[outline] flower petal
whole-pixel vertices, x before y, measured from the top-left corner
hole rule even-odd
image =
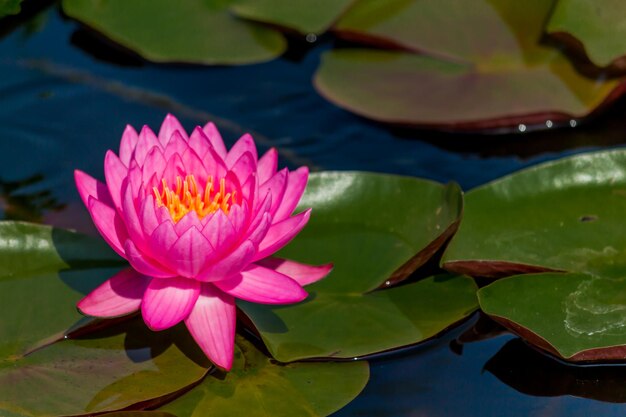
[[[197,155],[201,158],[207,153],[212,146],[210,140],[203,130],[199,126],[195,127],[190,136],[188,143],[190,148],[194,150]]]
[[[269,257],[256,262],[257,265],[270,269],[290,277],[302,286],[310,284],[320,280],[328,275],[333,268],[333,264],[328,264],[316,266],[304,264],[290,260],[279,258]]]
[[[88,203],[88,209],[96,227],[107,243],[111,246],[114,251],[124,258],[127,258],[124,248],[124,243],[128,238],[128,234],[124,223],[121,217],[116,210],[91,196],[90,195]]]
[[[272,196],[272,203],[269,211],[273,216],[280,206],[286,191],[287,184],[288,170],[285,168],[277,173],[267,181],[259,186],[259,198],[269,194]]]
[[[287,304],[299,302],[305,299],[308,294],[297,282],[289,277],[274,270],[253,264],[249,266],[240,274],[226,280],[214,282],[214,285],[226,293],[237,298],[252,302],[266,304]]]
[[[143,318],[148,327],[153,330],[163,330],[171,327],[177,324],[186,318],[192,310],[200,293],[200,283],[192,279],[188,279],[180,277],[165,279],[157,279],[151,280],[145,292],[141,305],[141,310]]]
[[[232,224],[227,215],[221,210],[217,210],[212,216],[209,222],[203,227],[202,232],[203,236],[209,241],[213,248],[221,254],[229,252],[233,244],[238,237]]]
[[[183,277],[194,278],[198,275],[205,265],[213,259],[215,255],[212,245],[202,234],[196,227],[191,227],[179,238],[165,255],[168,260],[168,265],[176,267],[176,272]]]
[[[275,148],[271,148],[259,159],[258,164],[257,171],[260,184],[264,183],[270,178],[277,172],[278,160],[278,153]]]
[[[291,216],[302,196],[305,190],[308,179],[309,173],[308,167],[304,166],[288,173],[287,184],[283,198],[274,214],[274,222],[279,222]]]
[[[311,208],[305,211],[271,226],[265,237],[259,245],[258,251],[254,258],[255,261],[271,255],[283,247],[296,236],[307,223],[310,217]]]
[[[196,278],[201,281],[208,282],[226,279],[238,273],[242,270],[251,262],[256,250],[255,245],[247,239],[231,253],[224,258],[218,261],[199,274]]]
[[[126,268],[118,273],[95,289],[80,301],[77,306],[82,313],[90,316],[108,318],[121,316],[132,313],[139,310],[143,295],[151,279],[150,278],[140,274],[132,268]]]
[[[224,161],[225,161],[227,167],[231,168],[244,153],[249,152],[251,153],[256,163],[258,156],[256,146],[253,139],[251,135],[245,133],[233,146],[228,153]]]
[[[129,238],[125,243],[124,247],[127,258],[132,267],[136,269],[139,272],[150,277],[159,278],[170,278],[178,275],[150,258],[144,255],[139,251],[134,243]]]
[[[113,208],[113,202],[106,184],[99,181],[87,174],[79,170],[75,170],[74,173],[75,182],[81,199],[87,208],[89,204],[89,196],[93,197],[98,200],[107,205]]]
[[[160,223],[156,213],[156,209],[155,202],[153,195],[149,194],[141,203],[140,216],[141,224],[143,232],[146,237],[151,235]]]
[[[147,154],[143,165],[141,169],[142,175],[142,183],[148,183],[155,175],[160,178],[161,175],[168,161],[166,160],[162,150],[158,147],[153,147]]]
[[[202,129],[205,134],[209,140],[212,147],[215,151],[222,159],[226,158],[227,151],[220,133],[216,126],[212,122],[208,122]]]
[[[203,284],[201,293],[193,309],[185,321],[186,325],[195,341],[211,361],[217,366],[228,371],[232,367],[236,321],[236,310],[234,300],[231,296],[225,294],[210,284]]]
[[[137,163],[140,167],[143,166],[146,156],[151,149],[156,146],[163,149],[163,146],[161,145],[153,131],[145,124],[139,134],[139,135],[133,158]]]
[[[250,152],[246,152],[240,156],[240,157],[234,164],[230,170],[235,174],[240,184],[245,183],[249,176],[255,172],[256,172],[256,162],[253,156]]]
[[[174,154],[182,155],[185,150],[189,148],[187,141],[179,131],[174,131],[171,135],[171,137],[168,142],[164,152],[165,159],[169,160]]]
[[[163,147],[166,147],[169,143],[172,136],[175,132],[179,132],[180,136],[186,140],[187,140],[187,135],[185,130],[180,123],[176,117],[168,113],[164,119],[159,131],[158,138]]]
[[[130,162],[132,159],[135,148],[138,142],[138,135],[135,129],[131,126],[127,125],[122,135],[119,152],[119,156],[121,160],[125,166],[129,166]]]
[[[121,195],[122,182],[128,175],[128,169],[122,162],[115,153],[109,150],[106,154],[104,164],[104,170],[106,182],[112,199],[116,208],[120,211],[122,198]]]

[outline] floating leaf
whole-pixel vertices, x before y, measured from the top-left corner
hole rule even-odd
[[[572,43],[587,53],[588,57],[598,66],[605,67],[613,64],[617,61],[624,61],[626,54],[626,4],[618,0],[558,0],[548,22],[546,30],[552,35],[570,44]]]
[[[290,416],[326,416],[338,410],[355,398],[363,389],[369,378],[369,367],[367,362],[333,363],[312,362],[308,363],[278,364],[261,353],[251,344],[242,338],[238,338],[233,367],[232,371],[226,374],[209,375],[203,382],[192,390],[161,409],[180,417],[203,416],[222,417],[245,415],[263,415],[275,417]]]
[[[616,98],[621,92],[618,81],[600,81],[580,76],[564,57],[557,55],[544,65],[528,65],[521,63],[492,62],[479,65],[446,62],[433,58],[404,53],[357,49],[327,51],[315,77],[315,86],[322,95],[333,103],[367,118],[389,123],[464,130],[487,129],[510,126],[526,130],[526,125],[544,124],[548,120],[555,124],[582,117]]]
[[[616,150],[579,155],[533,167],[500,179],[466,193],[464,218],[458,232],[452,240],[443,258],[444,269],[460,273],[495,277],[517,273],[562,270],[576,272],[588,272],[605,276],[620,276],[626,266],[626,223],[623,218],[626,211],[626,150]]]
[[[0,17],[17,14],[19,13],[21,9],[20,5],[23,0],[0,0]]]
[[[67,340],[50,345],[25,356],[4,358],[0,363],[0,415],[42,417],[63,415],[67,416],[118,410],[138,403],[170,394],[196,382],[206,374],[208,363],[182,326],[169,331],[156,333],[146,328],[140,318],[83,339]],[[2,317],[8,321],[15,317]]]
[[[299,207],[313,207],[313,214],[307,227],[286,248],[280,256],[311,264],[334,263],[334,269],[326,279],[307,287],[310,297],[300,304],[285,306],[265,306],[242,302],[237,304],[250,319],[275,358],[284,362],[313,357],[351,358],[415,343],[433,336],[467,316],[476,308],[475,283],[467,277],[451,276],[432,277],[396,288],[374,291],[388,280],[399,282],[431,257],[456,227],[461,209],[461,196],[457,185],[444,186],[432,182],[402,177],[364,173],[324,173],[312,176]]]
[[[424,52],[432,57],[418,56],[407,53],[370,50],[342,50],[326,53],[315,79],[318,91],[333,103],[367,118],[389,123],[454,130],[511,129],[526,130],[526,125],[546,128],[586,116],[623,93],[618,81],[588,78],[581,75],[559,51],[539,44],[553,2],[541,0],[522,2],[515,0],[480,0],[472,3],[472,13],[467,14],[466,5],[460,0],[427,1],[407,0],[363,0],[354,5],[336,25],[338,35],[375,44]]]
[[[215,2],[188,0],[179,0],[174,2],[167,0],[134,0],[130,2],[123,0],[64,0],[63,9],[66,14],[86,24],[119,44],[136,52],[148,60],[159,62],[181,62],[205,64],[243,64],[265,61],[278,57],[285,49],[287,43],[280,33],[264,27],[237,19],[229,11],[230,0]]]
[[[63,333],[83,317],[76,310],[75,304],[88,291],[115,273],[123,261],[104,243],[97,239],[50,227],[17,222],[0,222],[0,261],[2,268],[0,275],[0,355],[0,361],[9,357],[20,355],[37,345],[52,339],[62,337]]]
[[[266,0],[236,0],[231,8],[236,14],[244,18],[265,22],[296,30],[301,33],[309,33],[320,34],[326,31],[331,24],[352,4],[355,0],[302,0],[296,1]]]
[[[618,278],[606,278],[580,273],[541,273],[510,277],[495,282],[481,289],[478,294],[480,305],[483,311],[533,344],[556,355],[571,361],[622,360],[626,359],[626,275]]]

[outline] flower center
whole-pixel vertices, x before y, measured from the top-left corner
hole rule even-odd
[[[161,207],[165,206],[169,211],[174,222],[178,222],[184,216],[191,211],[195,211],[200,219],[220,209],[227,214],[233,204],[237,204],[236,197],[236,191],[226,192],[225,178],[219,179],[219,188],[214,187],[213,177],[209,176],[206,182],[204,189],[199,188],[193,175],[188,175],[183,179],[179,176],[176,177],[176,188],[172,189],[169,187],[166,180],[162,178],[162,189],[159,193],[158,187],[153,187],[153,192],[156,199],[157,206]]]

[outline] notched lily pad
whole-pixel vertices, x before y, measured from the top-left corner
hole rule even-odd
[[[464,219],[457,233],[452,240],[442,260],[444,268],[450,271],[478,276],[498,277],[520,273],[555,271],[587,272],[604,276],[621,276],[626,269],[626,223],[623,216],[626,211],[626,150],[615,150],[578,155],[532,167],[472,190],[466,194]]]
[[[478,295],[481,308],[484,312],[534,345],[552,354],[570,361],[603,361],[626,360],[626,276],[609,278],[579,273],[542,273],[537,274],[514,276],[497,281],[479,290]]]
[[[190,391],[159,410],[171,413],[179,417],[203,416],[224,417],[243,415],[265,415],[275,417],[301,416],[320,417],[326,416],[345,406],[361,392],[369,378],[369,366],[367,362],[333,363],[311,362],[307,363],[279,364],[265,356],[249,342],[242,338],[237,338],[234,362],[231,372],[225,374],[219,373],[207,376],[201,383]]]
[[[281,257],[312,264],[334,263],[334,270],[323,280],[307,287],[310,297],[300,304],[285,306],[265,306],[242,302],[238,304],[263,339],[272,355],[282,362],[314,357],[349,358],[371,354],[418,342],[433,336],[472,313],[476,309],[475,284],[469,277],[447,276],[432,277],[397,288],[374,291],[393,276],[398,283],[430,257],[415,254],[433,254],[433,242],[445,243],[439,239],[454,230],[461,214],[461,193],[456,185],[444,186],[433,182],[403,177],[356,172],[352,173],[325,173],[312,176],[300,206],[314,208],[308,226],[280,253]]]
[[[272,59],[282,54],[286,47],[286,41],[280,33],[253,23],[243,21],[233,16],[229,10],[230,0],[216,2],[189,0],[179,0],[174,2],[167,0],[134,0],[130,2],[125,0],[66,0],[62,2],[63,10],[67,15],[84,23],[124,47],[134,51],[146,59],[157,62],[177,62],[207,64],[243,64],[260,62]]]
[[[295,30],[301,33],[310,34],[308,33],[319,34],[325,32],[328,28],[355,0],[301,0],[297,1],[267,0],[236,0],[230,9],[238,16],[249,19],[268,23]]]
[[[599,67],[618,67],[623,71],[626,67],[626,5],[618,0],[558,0],[547,24],[546,30],[550,35],[587,55],[592,62]]]
[[[139,318],[127,323],[91,335],[87,338],[58,342],[24,356],[6,358],[0,362],[0,413],[8,412],[12,415],[33,417],[82,415],[122,409],[141,402],[161,397],[179,390],[196,382],[206,374],[209,364],[184,329],[180,327],[170,331],[157,333],[148,330]]]

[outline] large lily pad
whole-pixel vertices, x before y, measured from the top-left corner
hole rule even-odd
[[[623,62],[626,55],[626,4],[619,0],[558,0],[548,22],[546,30],[551,34],[569,43],[573,43],[585,51],[592,62],[601,67],[606,67],[619,61]]]
[[[355,398],[363,389],[369,378],[369,365],[364,361],[348,363],[328,363],[316,362],[281,365],[268,358],[244,339],[238,337],[233,368],[228,374],[209,375],[202,383],[189,392],[158,410],[171,413],[179,417],[203,416],[222,417],[245,415],[280,417],[299,416],[321,417],[326,416],[338,410]]]
[[[66,14],[86,24],[121,45],[136,52],[148,60],[159,62],[181,62],[207,64],[242,64],[266,61],[281,55],[286,46],[286,41],[280,33],[253,23],[245,22],[233,16],[229,10],[230,0],[220,1],[179,0],[174,2],[165,0],[65,0],[62,7]]]
[[[444,268],[459,273],[495,277],[517,273],[559,270],[600,274],[604,276],[620,276],[626,268],[626,223],[623,218],[626,211],[626,150],[618,150],[584,154],[536,166],[495,181],[466,193],[466,207],[462,224],[443,257]]]
[[[280,255],[286,258],[313,264],[334,262],[334,270],[323,280],[308,287],[310,297],[300,304],[274,307],[241,302],[237,304],[249,318],[275,358],[284,362],[313,357],[352,358],[415,343],[435,335],[470,314],[476,309],[475,284],[470,278],[457,276],[432,277],[400,287],[374,291],[387,282],[400,282],[433,254],[455,228],[461,211],[461,196],[457,185],[444,186],[432,182],[402,177],[361,173],[324,173],[312,176],[299,207],[313,207],[313,214],[308,225]]]
[[[4,358],[0,362],[0,415],[39,417],[62,415],[66,416],[117,410],[178,391],[196,382],[206,374],[208,363],[185,330],[180,327],[166,332],[156,333],[149,331],[139,318],[121,326],[111,328],[102,333],[93,334],[88,338],[58,342],[24,356]],[[14,318],[4,316],[3,321]]]
[[[472,13],[467,13],[466,4],[460,0],[395,0],[391,2],[378,0],[362,0],[350,9],[334,27],[339,35],[372,44],[426,53],[429,57],[397,52],[393,53],[370,50],[334,51],[326,54],[316,76],[316,86],[322,95],[342,107],[365,117],[389,123],[461,130],[508,129],[547,128],[589,115],[601,106],[610,102],[623,92],[618,82],[587,78],[578,73],[561,52],[539,44],[553,1],[481,0],[472,3]]]
[[[549,120],[551,125],[582,117],[621,94],[618,81],[600,81],[586,78],[577,73],[568,61],[557,54],[545,65],[530,65],[520,62],[492,62],[479,65],[446,62],[438,59],[399,52],[389,52],[361,49],[327,51],[315,77],[315,84],[319,92],[329,100],[340,106],[367,118],[403,125],[416,125],[449,129],[483,129],[510,126],[524,130],[519,124],[533,125],[544,124]]]
[[[305,0],[293,1],[271,0],[236,0],[231,9],[239,16],[250,19],[273,24],[296,30],[301,33],[310,33],[319,34],[325,32],[328,28],[355,0]]]
[[[620,277],[606,278],[580,273],[543,273],[510,277],[495,282],[479,291],[478,296],[482,310],[535,345],[556,355],[572,361],[619,360],[626,360],[626,274]]]

